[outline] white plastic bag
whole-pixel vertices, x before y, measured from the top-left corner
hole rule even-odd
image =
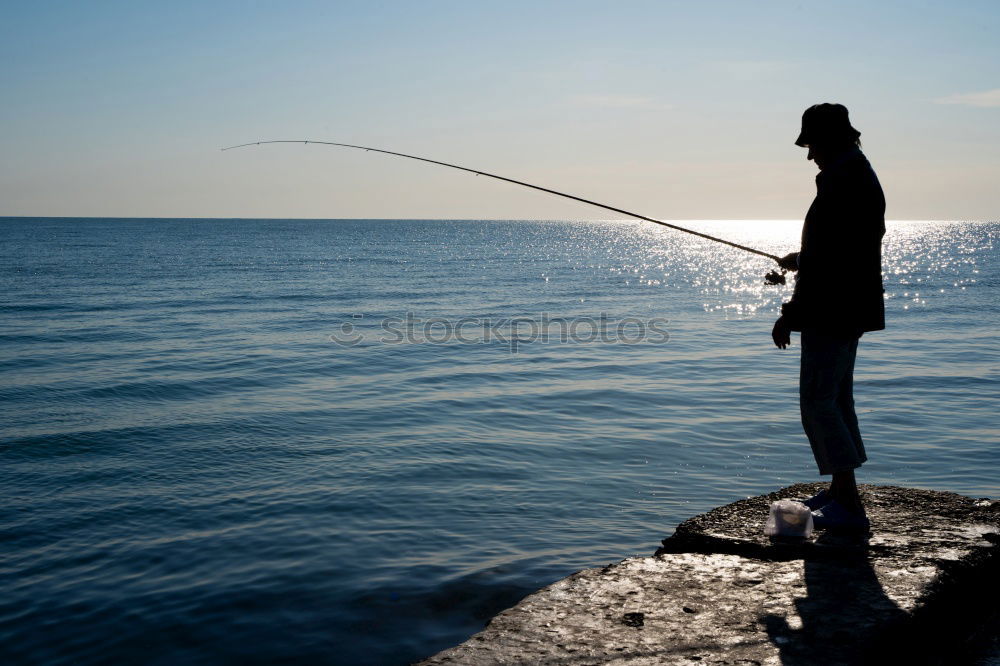
[[[802,503],[791,500],[781,500],[771,503],[770,511],[764,527],[764,534],[768,536],[810,537],[813,530],[813,518],[810,509]]]

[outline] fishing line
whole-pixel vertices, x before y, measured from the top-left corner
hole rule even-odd
[[[690,229],[652,218],[622,209],[544,187],[490,173],[427,158],[370,147],[350,144],[309,140],[265,140],[225,147],[222,151],[251,146],[281,143],[292,143],[313,144],[351,148],[401,157],[439,165],[519,185],[619,213],[631,217],[661,225],[676,230],[772,259],[780,264],[780,257],[746,246]],[[773,270],[765,276],[765,283],[770,284],[785,284],[785,269],[780,274]]]

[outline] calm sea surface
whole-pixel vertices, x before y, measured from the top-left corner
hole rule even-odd
[[[679,521],[713,506],[818,476],[797,419],[797,347],[780,352],[769,342],[771,324],[790,287],[763,287],[766,259],[640,222],[589,222],[5,219],[0,222],[0,658],[3,664],[404,664],[461,641],[518,598],[578,569],[651,552]],[[1000,496],[1000,360],[996,223],[893,222],[884,241],[888,330],[863,336],[856,375],[858,409],[870,456],[861,480],[949,490],[975,496]],[[691,226],[780,255],[795,249],[800,222],[689,222]]]

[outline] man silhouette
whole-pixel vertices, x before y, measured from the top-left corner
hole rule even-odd
[[[867,459],[854,408],[852,381],[858,342],[864,332],[885,329],[881,265],[881,240],[884,234],[885,199],[876,175],[860,148],[860,133],[850,125],[848,110],[843,105],[824,103],[809,107],[803,114],[800,134],[795,143],[808,149],[807,159],[815,161],[821,172],[816,176],[817,194],[804,220],[800,251],[783,257],[781,267],[798,272],[792,299],[781,306],[782,315],[773,326],[772,339],[781,350],[789,345],[791,331],[801,331],[800,408],[802,423],[821,475],[833,475],[830,487],[804,502],[812,509],[816,528],[869,529],[869,523],[858,491],[854,471]]]

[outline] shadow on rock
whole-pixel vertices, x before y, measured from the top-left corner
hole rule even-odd
[[[798,620],[777,614],[767,614],[760,617],[769,637],[779,651],[782,664],[789,666],[819,664],[853,664],[865,662],[867,638],[876,625],[881,628],[906,621],[909,615],[888,597],[877,577],[868,555],[867,538],[825,534],[817,539],[817,544],[843,548],[839,557],[805,557],[804,562],[804,577],[806,596],[794,600]]]

